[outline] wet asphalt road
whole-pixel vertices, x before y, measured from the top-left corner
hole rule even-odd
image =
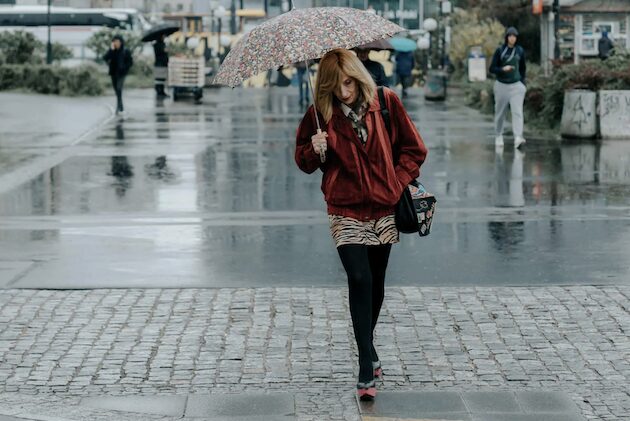
[[[156,103],[151,91],[133,91],[127,95],[128,118],[114,120],[99,132],[66,150],[68,158],[37,176],[0,194],[0,288],[27,288],[345,286],[345,276],[329,234],[319,175],[303,175],[293,162],[294,132],[302,115],[295,89],[208,89],[202,105],[186,101]],[[446,103],[425,103],[418,91],[405,103],[430,150],[421,179],[438,198],[438,212],[430,237],[404,236],[392,253],[388,279],[389,285],[462,286],[630,283],[630,141],[570,143],[530,140],[522,154],[507,142],[504,150],[494,150],[491,119],[463,106],[455,96]]]

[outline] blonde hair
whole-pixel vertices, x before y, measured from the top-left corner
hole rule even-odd
[[[337,49],[329,52],[321,59],[318,68],[318,73],[315,94],[315,105],[324,118],[327,124],[332,117],[335,95],[335,91],[341,87],[342,82],[342,73],[354,79],[357,83],[357,87],[359,91],[359,95],[367,104],[372,101],[376,91],[376,86],[370,74],[355,54],[348,50],[344,49]]]

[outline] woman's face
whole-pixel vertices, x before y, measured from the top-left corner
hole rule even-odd
[[[341,82],[340,86],[336,89],[335,95],[341,102],[349,106],[355,103],[358,97],[358,85],[355,79],[346,75],[346,74],[342,72],[341,77]]]

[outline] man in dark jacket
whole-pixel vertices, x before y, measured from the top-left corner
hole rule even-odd
[[[495,147],[503,147],[503,128],[508,106],[512,115],[512,124],[514,136],[514,147],[518,148],[526,142],[523,136],[523,105],[526,92],[525,82],[526,78],[526,70],[525,53],[522,47],[516,44],[518,35],[516,28],[510,27],[506,32],[504,44],[497,49],[494,53],[489,71],[497,76],[494,86],[495,110]]]
[[[124,112],[122,99],[122,92],[125,78],[133,64],[131,53],[124,45],[124,41],[122,37],[118,35],[113,37],[110,50],[103,56],[104,61],[109,64],[109,74],[111,78],[113,87],[117,97],[117,103],[116,114],[122,113]]]
[[[414,67],[415,63],[414,57],[412,52],[398,52],[395,57],[396,63],[396,73],[400,82],[402,86],[402,96],[403,98],[407,97],[407,88],[412,85],[412,71]]]
[[[168,64],[169,58],[166,50],[165,37],[163,34],[159,39],[154,42],[153,47],[155,56],[154,73],[154,84],[158,99],[168,97],[165,91],[165,87],[168,71]]]
[[[356,53],[358,57],[361,61],[364,66],[368,71],[372,77],[374,81],[377,86],[383,86],[388,87],[389,83],[382,64],[378,62],[369,59],[369,49],[355,49]]]
[[[606,60],[610,56],[611,52],[614,48],[614,44],[608,36],[608,32],[603,30],[601,37],[598,42],[598,55],[601,60]]]

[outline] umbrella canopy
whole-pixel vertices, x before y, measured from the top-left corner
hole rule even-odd
[[[394,50],[394,48],[390,42],[388,40],[384,39],[380,39],[372,42],[355,47],[355,48],[359,49],[372,50],[380,51],[385,50]]]
[[[417,46],[416,42],[411,39],[399,37],[396,37],[389,40],[391,44],[396,51],[403,52],[410,52],[416,50]]]
[[[142,42],[149,42],[157,40],[163,35],[166,36],[170,35],[180,30],[179,26],[171,24],[163,24],[152,28],[148,30],[144,33],[142,38]]]
[[[295,9],[263,23],[244,36],[232,49],[225,59],[213,81],[214,84],[221,84],[233,87],[239,85],[246,79],[267,70],[294,63],[319,58],[329,51],[339,48],[350,49],[380,39],[388,37],[405,29],[373,13],[357,9],[337,7]]]

